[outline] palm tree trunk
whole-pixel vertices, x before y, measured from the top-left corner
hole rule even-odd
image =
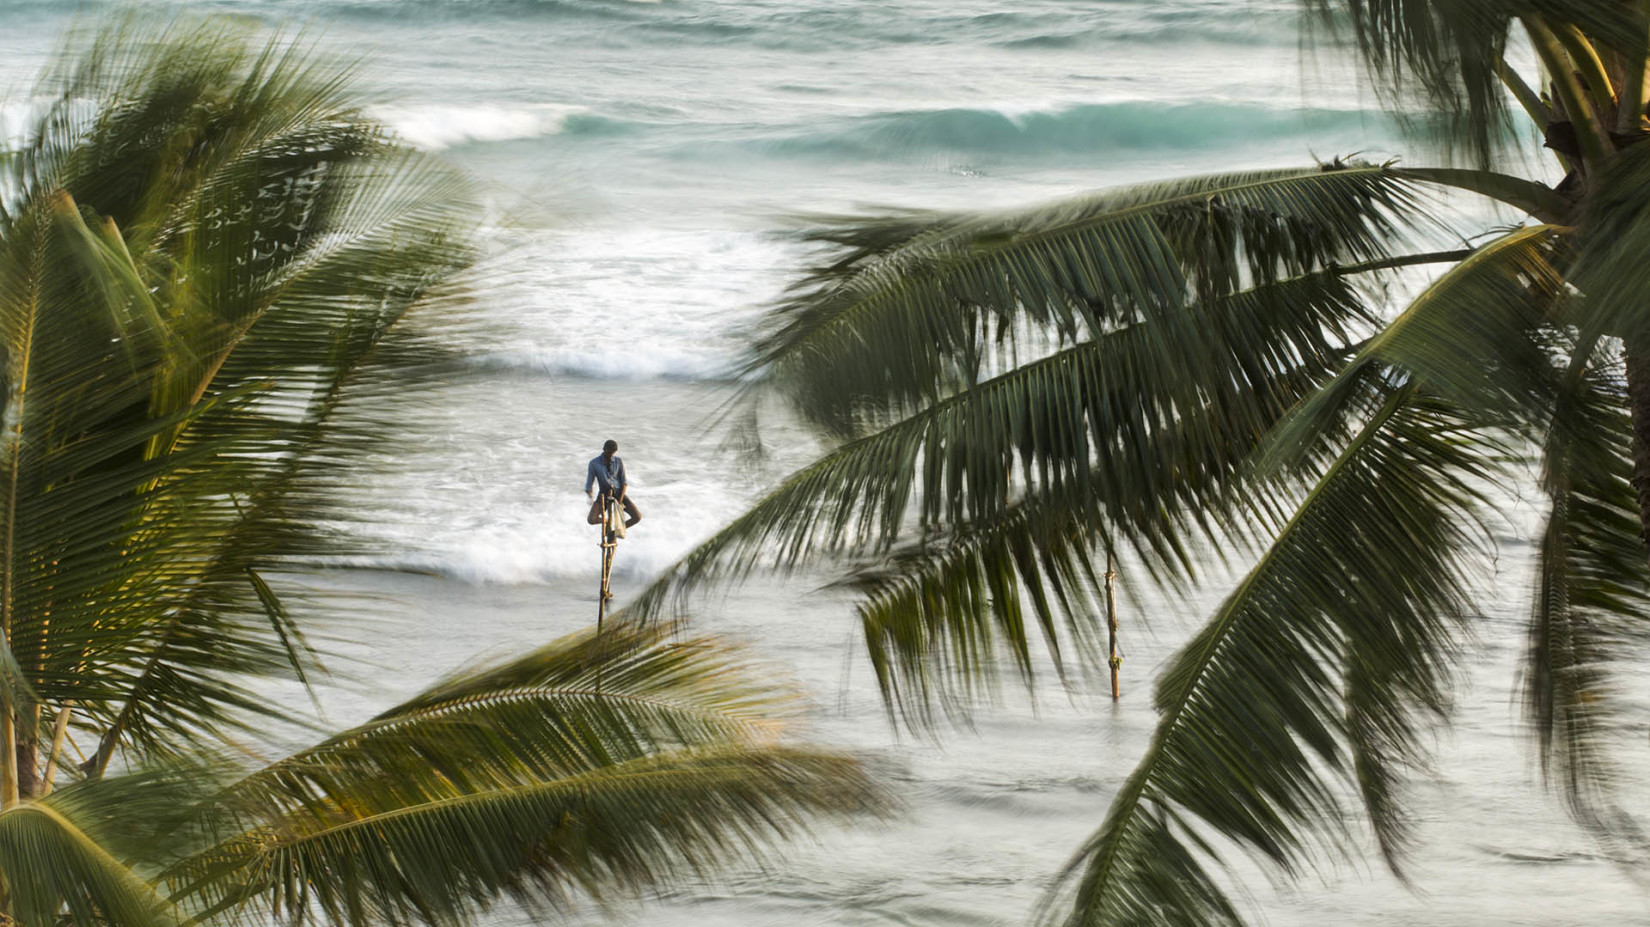
[[[1650,340],[1637,340],[1626,345],[1626,372],[1629,410],[1631,415],[1633,464],[1631,481],[1636,493],[1641,521],[1641,536],[1650,551]]]
[[[60,755],[66,738],[66,732],[72,709],[72,702],[66,702],[60,709],[55,722],[53,737],[49,750],[46,767],[41,786],[40,794],[43,798],[52,792]]]
[[[38,726],[37,707],[32,705],[30,710],[26,711],[17,732],[19,739],[16,749],[17,775],[17,785],[19,798],[23,800],[33,799],[38,796],[40,781],[38,762],[38,739],[34,734]]]
[[[17,771],[16,728],[12,705],[0,699],[0,810],[8,809],[18,804],[19,796]]]

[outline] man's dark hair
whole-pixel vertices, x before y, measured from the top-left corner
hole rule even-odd
[[[604,442],[603,449],[604,452],[616,452],[618,448],[618,445],[616,441],[610,439]]]

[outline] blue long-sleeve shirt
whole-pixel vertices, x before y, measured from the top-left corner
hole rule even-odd
[[[622,458],[615,454],[610,462],[599,455],[588,463],[585,491],[589,493],[593,484],[599,485],[603,492],[623,490],[628,483]]]

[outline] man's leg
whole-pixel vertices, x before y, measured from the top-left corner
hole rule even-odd
[[[599,495],[591,506],[588,516],[588,524],[593,525],[597,525],[601,524],[602,518],[602,512],[603,498]]]
[[[635,503],[627,496],[623,500],[626,517],[625,527],[627,529],[633,526],[642,520],[642,515]]]

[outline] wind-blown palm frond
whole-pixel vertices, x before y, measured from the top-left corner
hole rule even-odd
[[[1242,918],[1205,866],[1219,857],[1210,838],[1216,834],[1291,873],[1307,863],[1314,830],[1329,847],[1341,843],[1346,787],[1358,788],[1381,846],[1391,854],[1402,844],[1406,829],[1392,792],[1398,773],[1417,758],[1417,718],[1439,716],[1447,700],[1446,672],[1452,644],[1466,610],[1464,566],[1477,501],[1470,482],[1485,475],[1476,443],[1446,407],[1407,386],[1384,391],[1378,410],[1327,467],[1276,540],[1201,632],[1174,658],[1158,687],[1159,727],[1145,756],[1114,801],[1103,828],[1069,865],[1049,919],[1072,924],[1156,923],[1237,924]]]
[[[1402,793],[1404,773],[1422,761],[1421,731],[1443,720],[1480,525],[1481,493],[1512,475],[1507,459],[1541,452],[1547,501],[1525,694],[1547,773],[1581,822],[1611,837],[1610,768],[1601,746],[1610,722],[1607,671],[1624,653],[1643,614],[1645,552],[1633,546],[1627,490],[1637,486],[1641,535],[1650,538],[1650,278],[1650,126],[1646,114],[1647,13],[1642,4],[1575,0],[1308,0],[1302,7],[1334,29],[1346,24],[1384,98],[1407,125],[1478,161],[1477,169],[1331,163],[1316,171],[1233,174],[1078,197],[1044,208],[988,215],[907,213],[836,221],[804,237],[824,253],[774,311],[751,356],[749,388],[783,394],[806,421],[842,441],[677,565],[635,602],[643,617],[706,580],[740,576],[768,558],[787,570],[814,556],[854,559],[862,622],[890,713],[925,724],[936,708],[956,712],[1006,672],[1029,678],[1040,634],[1059,673],[1095,651],[1091,556],[1131,548],[1155,582],[1189,577],[1200,541],[1270,539],[1252,570],[1160,680],[1158,733],[1096,835],[1069,868],[1047,917],[1075,924],[1238,923],[1243,919],[1213,867],[1244,851],[1290,876],[1345,846],[1359,804],[1378,847],[1396,874],[1409,836]],[[1433,261],[1457,262],[1391,320],[1355,311],[1319,313],[1317,343],[1288,327],[1241,323],[1240,299],[1321,277],[1349,277]],[[1438,185],[1520,208],[1541,225],[1497,231],[1481,246],[1446,256],[1414,254],[1421,190]],[[1554,187],[1488,169],[1518,136],[1505,118],[1508,92],[1534,121],[1569,176]],[[1505,59],[1526,35],[1543,71],[1534,88]]]
[[[1612,336],[1632,344],[1650,339],[1650,326],[1643,311],[1643,294],[1650,283],[1650,150],[1641,146],[1625,150],[1595,182],[1596,188],[1584,205],[1580,222],[1581,232],[1573,282],[1587,297],[1582,306],[1581,325],[1590,337]]]
[[[1219,858],[1210,837],[1227,838],[1291,873],[1312,857],[1305,833],[1345,817],[1337,782],[1356,788],[1382,853],[1396,872],[1409,834],[1400,801],[1401,773],[1421,759],[1415,734],[1422,719],[1441,717],[1448,699],[1444,673],[1466,605],[1463,559],[1476,513],[1476,485],[1500,450],[1484,436],[1497,428],[1532,434],[1548,414],[1557,374],[1539,328],[1560,302],[1563,237],[1548,227],[1512,231],[1477,251],[1430,286],[1267,439],[1261,476],[1323,474],[1262,560],[1201,634],[1181,652],[1159,684],[1159,733],[1096,837],[1066,872],[1071,923],[1126,923],[1157,905],[1186,923],[1238,923],[1241,919],[1205,866]],[[1336,444],[1349,421],[1368,421],[1349,443]],[[1221,790],[1216,781],[1245,782],[1242,788]],[[1248,744],[1241,753],[1222,745]]]
[[[0,237],[14,302],[8,377],[31,386],[23,427],[46,401],[76,402],[78,419],[51,420],[77,437],[76,458],[59,455],[19,478],[16,514],[47,534],[72,524],[76,536],[46,538],[60,547],[27,556],[46,573],[18,598],[14,646],[33,660],[44,700],[75,706],[73,722],[100,741],[88,770],[99,775],[120,745],[152,753],[275,708],[243,687],[248,678],[272,675],[307,677],[318,668],[291,613],[260,574],[329,549],[314,525],[341,517],[339,501],[359,478],[347,466],[388,441],[399,406],[419,400],[404,375],[445,355],[405,321],[471,260],[472,191],[456,172],[400,145],[356,110],[345,70],[311,58],[298,43],[258,39],[245,25],[215,21],[175,26],[154,43],[133,42],[112,29],[69,53],[40,87],[48,104],[23,150],[8,159]],[[71,378],[41,366],[57,355],[26,354],[27,308],[102,344],[77,362],[100,373]],[[96,256],[97,268],[46,254],[40,217],[72,215],[81,249]],[[51,502],[75,518],[31,514],[28,479],[52,484]],[[73,393],[79,382],[128,392],[105,410]],[[66,295],[49,305],[31,297],[52,289]],[[108,444],[104,458],[90,456],[95,442]]]
[[[784,389],[808,418],[844,435],[855,434],[971,384],[998,364],[1042,352],[1049,340],[1075,340],[1138,320],[1169,326],[1186,323],[1184,306],[1327,267],[1385,257],[1397,242],[1399,229],[1416,222],[1416,185],[1385,167],[1336,164],[1315,168],[1218,175],[1109,191],[1028,211],[938,218],[925,232],[910,231],[911,219],[857,220],[809,236],[843,249],[801,281],[774,313],[773,329],[757,343],[751,363],[761,382]]]
[[[1550,506],[1541,535],[1523,690],[1527,714],[1536,732],[1543,775],[1562,794],[1573,817],[1596,832],[1620,837],[1632,824],[1614,800],[1615,770],[1608,748],[1618,700],[1610,678],[1612,664],[1623,659],[1633,645],[1642,645],[1650,626],[1650,567],[1646,563],[1631,475],[1631,438],[1619,360],[1600,350],[1560,396],[1544,449],[1542,483]]]
[[[22,927],[49,927],[63,923],[66,915],[72,924],[129,924],[138,927],[170,927],[182,921],[174,907],[143,877],[129,867],[132,861],[121,849],[133,849],[135,834],[155,835],[155,820],[147,817],[155,811],[189,806],[187,791],[146,776],[140,784],[134,780],[88,783],[63,790],[46,799],[0,811],[0,884],[3,888],[8,918]],[[120,825],[137,822],[139,827],[123,829]],[[170,811],[156,817],[170,818]]]
[[[808,555],[885,547],[906,531],[914,502],[916,522],[926,528],[996,518],[1019,494],[1051,495],[1080,508],[1098,534],[1114,535],[1170,576],[1183,572],[1188,562],[1177,535],[1188,518],[1203,519],[1224,478],[1264,432],[1343,356],[1354,330],[1369,321],[1356,291],[1340,272],[1321,272],[1257,287],[1185,309],[1174,323],[1144,321],[1111,330],[946,397],[867,437],[846,444],[790,477],[781,486],[654,582],[632,607],[634,614],[653,615],[708,580],[739,577],[759,562],[794,563]]]
[[[789,691],[758,681],[745,657],[713,639],[674,641],[675,627],[619,625],[599,635],[581,632],[507,664],[458,676],[359,727],[262,770],[230,788],[218,801],[243,830],[174,870],[171,879],[204,910],[253,902],[297,922],[318,915],[350,923],[461,923],[505,893],[534,908],[559,908],[578,892],[600,899],[637,892],[750,857],[762,844],[804,828],[810,818],[876,811],[887,801],[849,756],[785,745],[779,738]]]
[[[1218,543],[1242,539],[1253,502],[1225,500],[1229,477],[1283,413],[1341,362],[1352,327],[1367,320],[1357,298],[1339,273],[1322,273],[1237,293],[1210,306],[1189,308],[1203,340],[1188,344],[1160,338],[1147,323],[1112,332],[968,390],[879,433],[872,441],[892,440],[914,424],[931,429],[938,414],[955,415],[968,430],[922,447],[922,499],[946,498],[952,508],[933,513],[924,539],[886,564],[858,570],[852,582],[868,595],[859,614],[885,696],[907,719],[926,724],[936,700],[952,715],[964,715],[978,685],[993,689],[997,650],[1026,682],[1031,682],[1030,628],[1038,627],[1057,671],[1066,674],[1062,638],[1085,670],[1097,665],[1091,625],[1091,548],[1130,546],[1143,564],[1165,578],[1185,575],[1195,561],[1187,535],[1201,534]],[[957,500],[971,484],[955,477],[942,449],[995,450],[981,472],[995,480],[1001,460],[1020,456],[1026,486],[1012,503],[1006,479],[989,499],[1004,501],[957,511]],[[913,453],[880,453],[872,459],[895,479]],[[855,498],[853,490],[836,487],[834,494],[818,491],[815,506]],[[775,517],[789,527],[808,520],[810,508]],[[680,581],[685,590],[695,582],[690,571]]]
[[[817,818],[883,810],[888,801],[854,757],[794,745],[785,724],[794,692],[757,680],[745,657],[709,639],[674,641],[674,625],[618,626],[551,645],[510,663],[453,677],[390,713],[199,798],[146,774],[104,776],[118,750],[143,769],[170,755],[211,753],[205,743],[281,710],[252,681],[280,674],[307,681],[316,664],[303,626],[269,574],[333,548],[315,529],[360,477],[350,466],[385,446],[405,417],[414,377],[448,355],[433,330],[409,327],[409,312],[456,295],[446,284],[471,261],[472,190],[451,168],[405,147],[355,110],[340,70],[312,61],[301,48],[223,22],[188,25],[145,43],[107,32],[42,85],[51,101],[23,150],[6,157],[0,199],[0,390],[8,403],[0,443],[0,625],[19,678],[4,691],[4,787],[0,811],[0,921],[145,924],[191,919],[279,916],[365,923],[461,923],[505,895],[544,908],[580,894],[606,900],[752,858]],[[51,792],[33,780],[47,730],[61,736],[68,719],[98,740],[82,781]],[[210,786],[221,769],[183,777]]]
[[[1421,136],[1441,141],[1449,148],[1462,148],[1479,163],[1487,164],[1506,149],[1510,133],[1500,71],[1511,31],[1521,18],[1539,18],[1559,26],[1571,26],[1604,45],[1642,59],[1646,40],[1646,23],[1635,5],[1584,0],[1428,0],[1422,4],[1405,0],[1306,0],[1304,6],[1317,26],[1334,35],[1347,22],[1375,87]]]
[[[1270,473],[1287,468],[1292,460],[1313,455],[1324,446],[1323,439],[1344,421],[1346,401],[1358,395],[1367,379],[1393,370],[1426,382],[1430,391],[1473,413],[1482,427],[1508,428],[1533,436],[1545,422],[1553,395],[1554,359],[1539,329],[1558,319],[1569,253],[1568,240],[1561,230],[1538,226],[1512,230],[1482,247],[1432,283],[1375,336],[1368,340],[1330,383],[1303,402],[1267,440],[1269,447],[1260,469]]]
[[[1057,673],[1066,678],[1068,662],[1081,669],[1099,665],[1099,649],[1091,619],[1093,603],[1088,593],[1098,576],[1088,551],[1095,543],[1093,522],[1073,494],[1019,503],[1001,515],[891,554],[884,563],[858,569],[845,583],[865,595],[858,608],[867,648],[888,710],[915,728],[931,726],[936,705],[952,718],[967,719],[978,694],[995,690],[1000,659],[1030,685],[1033,679],[1032,627],[1040,634]]]

